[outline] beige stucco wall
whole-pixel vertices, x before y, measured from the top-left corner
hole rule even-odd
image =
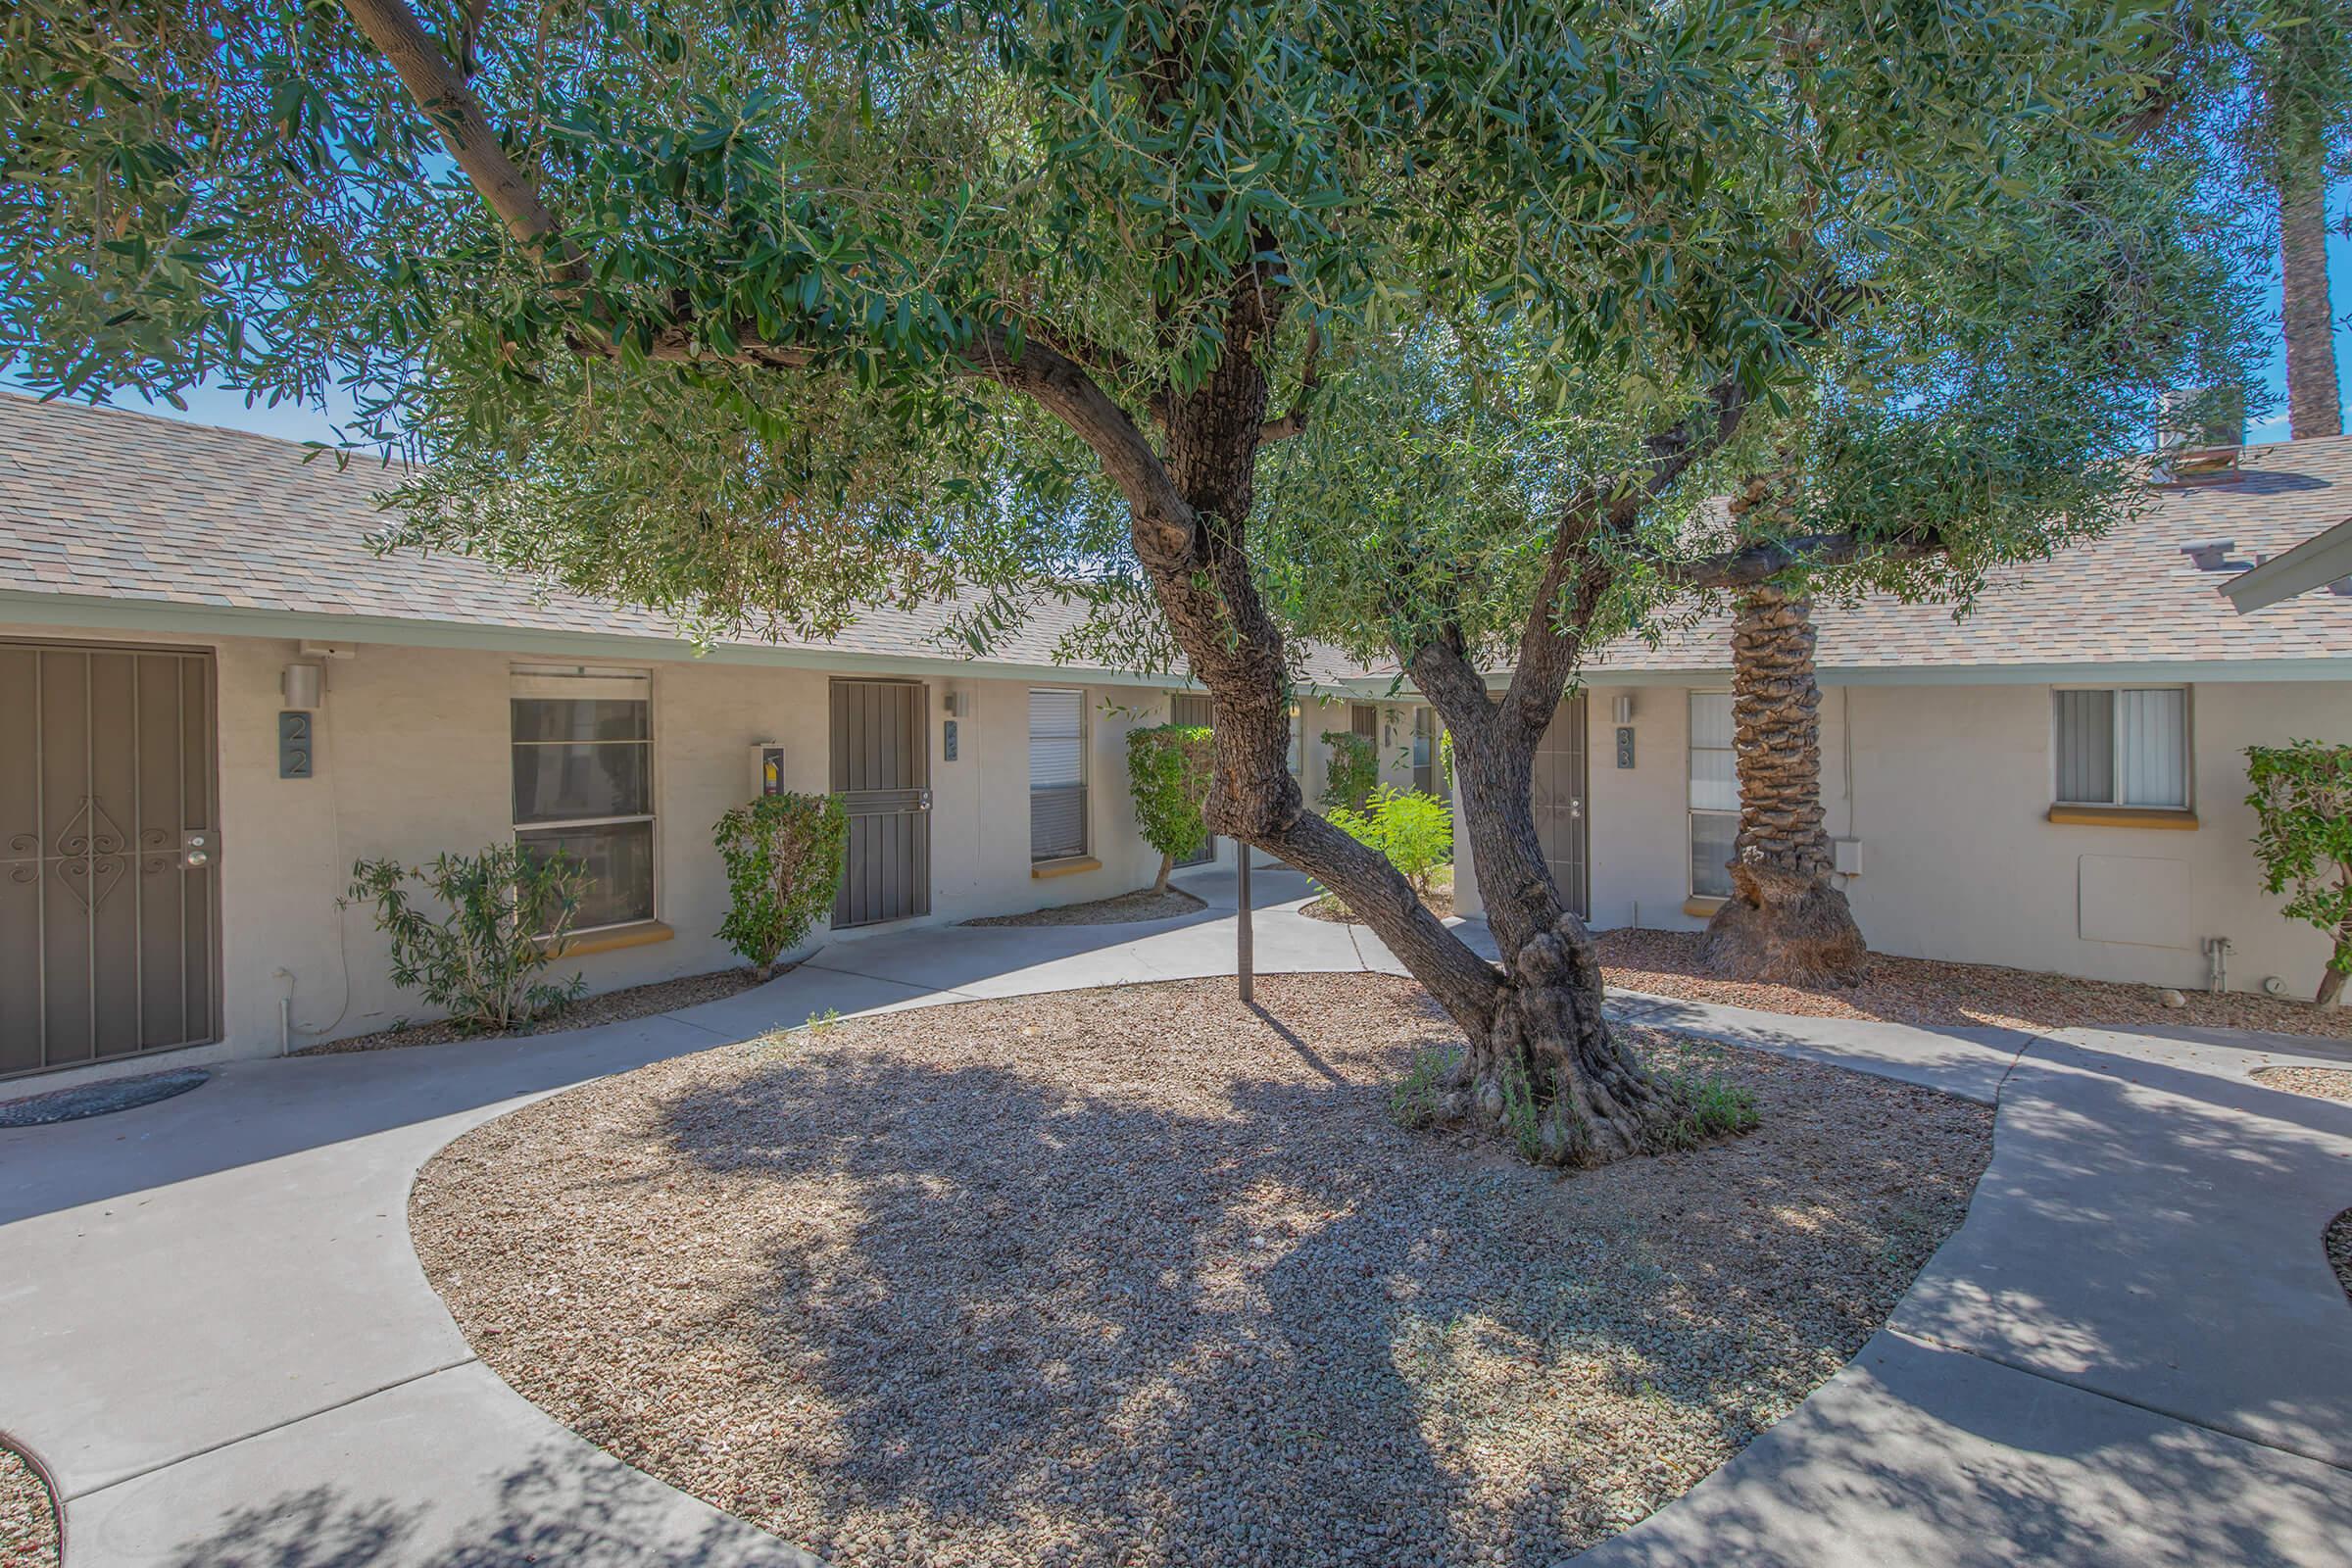
[[[280,999],[290,997],[296,1047],[431,1016],[423,1002],[389,983],[385,949],[366,908],[336,909],[354,859],[386,856],[413,862],[444,850],[473,850],[511,834],[508,682],[514,664],[561,662],[501,652],[356,644],[353,658],[322,661],[328,692],[316,717],[315,777],[278,779],[275,729],[281,668],[303,657],[293,640],[230,637],[132,638],[52,627],[0,625],[0,637],[75,642],[130,641],[215,651],[218,675],[223,1049],[215,1054],[263,1054],[278,1050]],[[1130,687],[1088,687],[1090,849],[1101,867],[1048,879],[1034,877],[1028,852],[1027,681],[953,677],[925,682],[933,791],[931,915],[936,923],[1107,896],[1148,882],[1158,861],[1137,835],[1125,779],[1124,735],[1131,724],[1164,719],[1165,694]],[[722,810],[751,795],[750,745],[764,739],[785,744],[790,788],[822,791],[829,781],[828,675],[820,670],[682,660],[651,662],[657,828],[657,917],[674,933],[665,941],[564,959],[598,991],[730,966],[740,961],[714,935],[727,896],[710,829]],[[952,686],[971,696],[955,762],[944,760],[942,692]],[[819,931],[818,940],[856,941],[863,933]]]
[[[2327,956],[2322,935],[2278,915],[2280,901],[2263,892],[2249,844],[2255,824],[2243,804],[2245,745],[2352,735],[2352,682],[2204,683],[2191,687],[2194,831],[2052,823],[2051,687],[2039,684],[1827,686],[1822,710],[1824,801],[1831,834],[1861,841],[1861,873],[1844,883],[1863,932],[1880,952],[2193,988],[2207,983],[2203,937],[2230,938],[2229,983],[2240,990],[2280,975],[2292,995],[2310,996]],[[1596,685],[1589,714],[1592,922],[1697,930],[1704,921],[1682,910],[1689,889],[1686,801],[1689,687]],[[1635,698],[1636,767],[1615,768],[1611,699],[1625,693]],[[2135,940],[2103,940],[2099,920],[2129,915]]]

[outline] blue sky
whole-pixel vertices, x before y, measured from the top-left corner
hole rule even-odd
[[[332,397],[324,409],[282,403],[275,407],[248,407],[242,394],[202,386],[185,394],[189,407],[184,413],[162,403],[150,405],[133,393],[117,396],[116,405],[207,424],[244,429],[291,440],[337,441],[336,418],[349,416],[349,401]],[[2335,342],[2340,387],[2352,393],[2352,331],[2343,323],[2352,310],[2352,242],[2339,232],[2329,237],[2330,301],[2338,320]],[[2266,375],[2277,412],[2248,425],[2248,440],[2258,442],[2286,440],[2283,343],[2276,340]],[[2352,180],[2333,191],[2330,210],[2341,215],[2352,200]],[[2278,284],[2275,274],[2268,279],[2269,308],[2275,320],[2278,307]],[[0,384],[16,385],[18,377],[12,372],[0,372]]]

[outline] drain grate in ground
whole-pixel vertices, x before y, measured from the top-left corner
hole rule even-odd
[[[205,1069],[186,1068],[86,1085],[0,1102],[0,1128],[27,1127],[69,1121],[131,1108],[165,1100],[198,1087],[211,1076]]]

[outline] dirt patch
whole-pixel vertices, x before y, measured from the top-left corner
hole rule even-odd
[[[2250,1076],[2264,1087],[2325,1099],[2352,1102],[2352,1069],[2300,1066],[2271,1066],[2255,1070]]]
[[[56,1568],[59,1547],[56,1516],[50,1494],[38,1472],[19,1453],[0,1444],[0,1568]]]
[[[1130,923],[1177,917],[1197,912],[1206,906],[1201,899],[1173,887],[1161,893],[1146,888],[1103,899],[1008,915],[974,918],[961,923],[970,926],[1057,926]]]
[[[1873,955],[1863,983],[1850,989],[1818,989],[1727,981],[1705,974],[1697,959],[1698,934],[1619,928],[1595,935],[1607,985],[1650,994],[1799,1015],[1885,1020],[1932,1027],[1977,1025],[2028,1029],[2163,1024],[2242,1029],[2352,1039],[2352,1007],[2326,1008],[2246,993],[2182,992],[2183,1007],[2165,1006],[2162,988],[2087,980],[2019,969]]]
[[[2346,1294],[2348,1300],[2352,1300],[2352,1207],[2335,1216],[2325,1235],[2326,1250],[2339,1282]]]
[[[444,1019],[309,1046],[293,1053],[297,1055],[323,1054],[442,1044],[460,1040],[514,1039],[550,1032],[627,1021],[733,996],[760,984],[751,968],[738,967],[589,995],[559,1013],[523,1029],[492,1034],[466,1034]],[[775,975],[786,973],[793,965],[778,965]]]
[[[625,1460],[849,1568],[882,1564],[1250,1565],[1550,1563],[1638,1520],[1722,1463],[1851,1357],[1961,1215],[1990,1151],[1989,1109],[1889,1081],[1648,1030],[1635,1039],[1659,1069],[1720,1076],[1753,1096],[1763,1127],[1743,1140],[1561,1178],[1502,1156],[1492,1142],[1400,1130],[1387,1097],[1419,1052],[1459,1044],[1452,1027],[1409,981],[1351,975],[1261,977],[1253,1012],[1219,979],[985,1002],[811,1027],[648,1067],[524,1108],[461,1138],[419,1176],[409,1217],[423,1265],[484,1360],[560,1420]]]

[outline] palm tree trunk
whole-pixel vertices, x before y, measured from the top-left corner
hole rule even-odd
[[[1833,857],[1820,799],[1819,687],[1813,666],[1816,638],[1808,601],[1770,583],[1747,594],[1738,606],[1733,638],[1735,745],[1742,816],[1731,869],[1734,893],[1713,917],[1702,941],[1702,957],[1713,971],[1740,980],[1805,986],[1847,986],[1860,980],[1868,951],[1843,893],[1832,883]]]
[[[2282,169],[2279,181],[2280,253],[2282,276],[2282,320],[2286,357],[2289,425],[2292,439],[2341,435],[2343,430],[2334,351],[2334,329],[2327,270],[2326,179],[2318,160],[2298,160]]]

